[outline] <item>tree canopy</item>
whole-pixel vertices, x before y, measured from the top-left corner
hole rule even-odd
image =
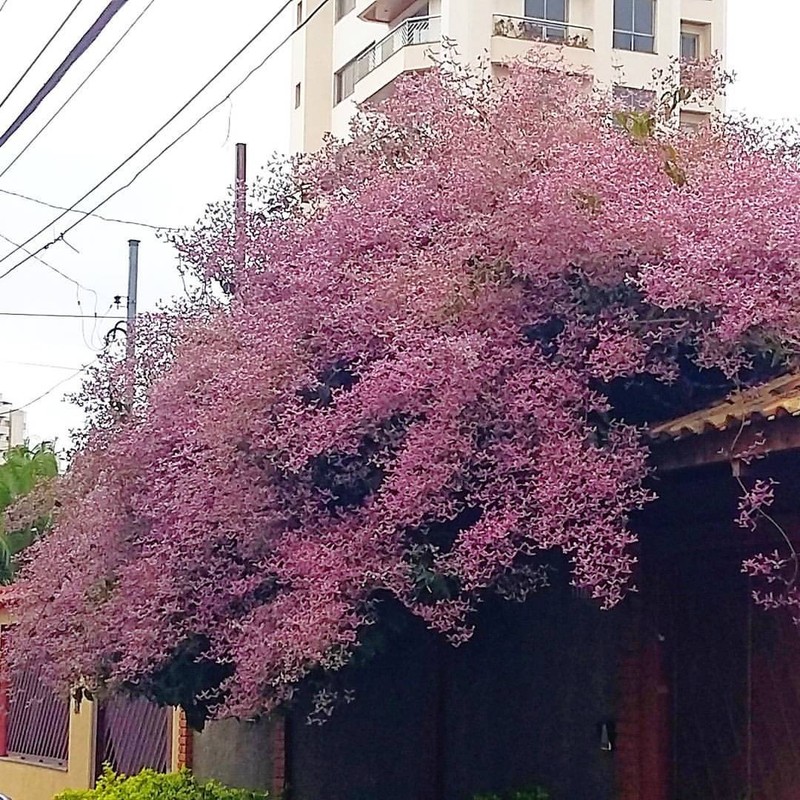
[[[44,534],[51,524],[55,491],[54,482],[58,474],[58,462],[52,446],[46,443],[35,448],[20,446],[12,448],[0,463],[0,583],[7,584],[12,581],[17,571],[19,554]]]
[[[360,113],[348,143],[335,142],[272,173],[250,215],[244,265],[238,259],[230,216],[220,205],[204,224],[176,240],[186,268],[206,278],[208,291],[137,329],[139,372],[133,407],[124,403],[125,364],[99,369],[83,394],[93,421],[62,488],[60,518],[16,592],[25,654],[40,658],[52,680],[129,688],[206,713],[248,717],[287,700],[304,676],[346,664],[390,597],[457,644],[469,638],[477,604],[490,591],[519,599],[545,582],[544,557],[553,549],[566,555],[574,583],[610,608],[631,585],[636,558],[629,516],[649,500],[646,425],[788,365],[800,336],[800,170],[791,141],[722,122],[694,131],[682,131],[663,108],[631,113],[578,77],[542,64],[520,64],[498,82],[438,70],[405,81],[383,106]]]

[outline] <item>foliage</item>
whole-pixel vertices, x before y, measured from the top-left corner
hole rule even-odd
[[[548,792],[540,787],[535,787],[531,789],[514,791],[503,795],[495,793],[476,795],[472,800],[549,800],[550,796]]]
[[[285,702],[308,674],[338,669],[352,658],[388,596],[458,644],[470,637],[476,607],[487,593],[509,589],[518,597],[546,583],[541,567],[549,550],[565,553],[575,582],[606,608],[618,603],[632,583],[636,541],[628,519],[649,500],[646,424],[689,410],[741,383],[756,383],[788,364],[800,337],[800,169],[791,142],[720,122],[689,133],[657,109],[647,124],[613,124],[620,105],[546,63],[516,65],[500,83],[439,69],[406,81],[380,109],[366,110],[355,120],[350,143],[329,142],[318,155],[299,158],[276,174],[252,208],[244,267],[237,263],[229,211],[213,208],[204,224],[176,240],[185,269],[209,290],[179,309],[143,322],[138,329],[138,374],[127,377],[120,363],[104,362],[82,394],[93,421],[64,484],[59,521],[15,592],[24,655],[39,659],[51,680],[67,685],[79,679],[197,703],[196,713],[250,717]],[[133,407],[122,402],[124,381],[136,379]]]
[[[54,485],[58,472],[57,458],[50,444],[43,444],[33,449],[23,446],[12,448],[0,465],[0,583],[7,584],[14,578],[20,552],[42,536],[51,525],[54,499]]]
[[[80,791],[72,790],[61,793],[53,800],[266,800],[266,794],[245,790],[229,788],[213,781],[205,782],[198,781],[186,770],[177,773],[163,774],[147,769],[134,776],[129,777],[118,775],[106,767],[95,789]]]

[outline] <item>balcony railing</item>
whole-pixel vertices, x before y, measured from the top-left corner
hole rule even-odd
[[[526,17],[520,17],[504,15],[495,15],[493,32],[495,36],[518,39],[535,42],[544,42],[559,45],[589,49],[593,49],[593,29],[564,22]]]
[[[356,80],[359,81],[406,46],[436,42],[441,39],[441,18],[437,16],[409,18],[357,59],[356,66]]]

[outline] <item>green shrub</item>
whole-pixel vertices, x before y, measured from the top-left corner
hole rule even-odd
[[[534,787],[530,789],[509,792],[502,795],[495,793],[475,795],[473,800],[550,800],[550,796],[548,792],[540,787]]]
[[[163,774],[148,770],[144,770],[135,776],[127,777],[106,769],[93,790],[79,791],[66,791],[56,796],[55,800],[267,800],[268,794],[226,787],[212,781],[202,782],[196,780],[187,769],[177,773]]]

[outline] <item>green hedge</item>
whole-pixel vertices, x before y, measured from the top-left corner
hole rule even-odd
[[[114,774],[111,770],[105,770],[95,789],[82,791],[66,791],[56,796],[55,800],[267,800],[268,794],[226,787],[212,781],[202,782],[196,780],[187,769],[177,773],[163,774],[149,770],[145,770],[134,776],[128,777]]]

